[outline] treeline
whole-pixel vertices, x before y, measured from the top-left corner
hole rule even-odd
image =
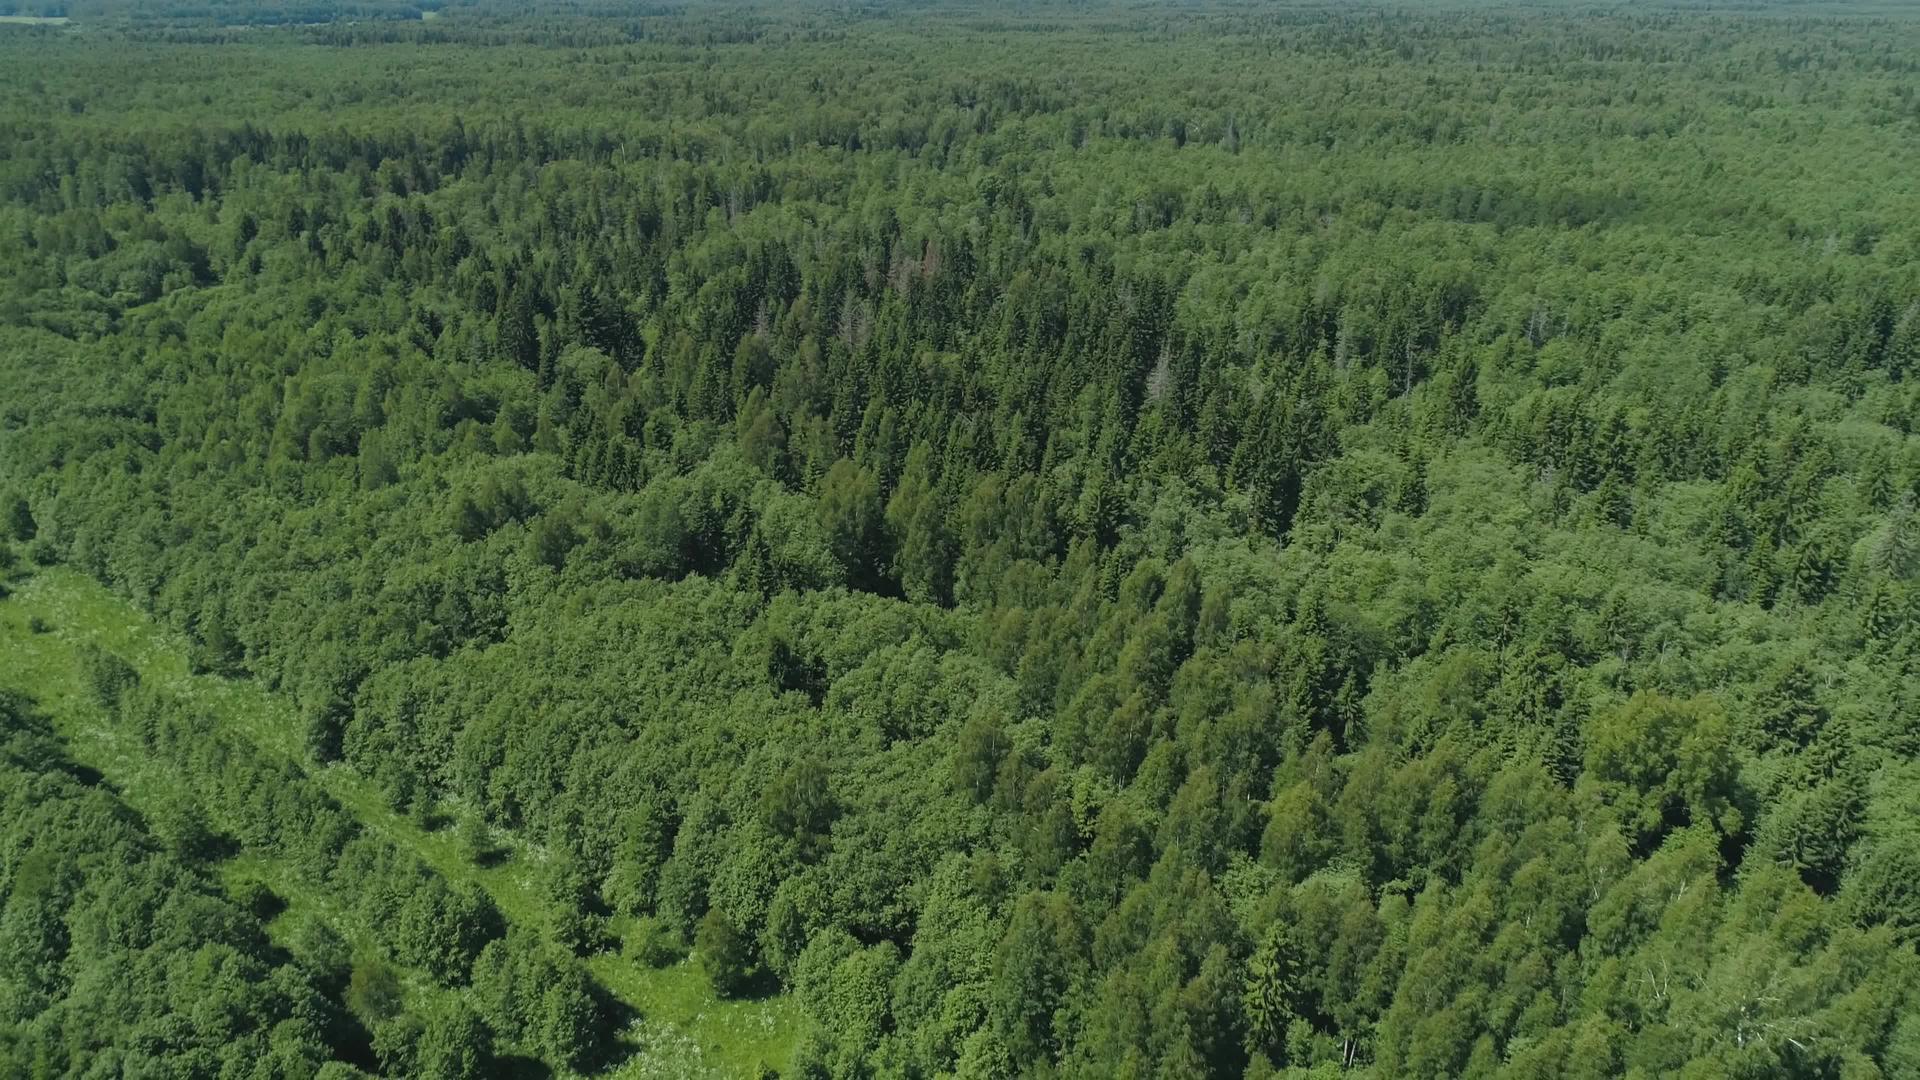
[[[148,817],[171,850],[195,864],[229,855],[228,847],[271,857],[336,908],[328,918],[355,929],[379,949],[330,974],[371,1032],[373,1057],[386,1075],[484,1076],[494,1067],[494,1050],[516,1047],[555,1064],[580,1068],[602,1060],[610,1050],[609,1001],[568,950],[531,932],[510,934],[504,918],[487,895],[473,884],[452,885],[413,855],[359,823],[293,762],[271,760],[246,739],[170,694],[143,685],[125,661],[95,648],[84,655],[85,677],[100,707],[170,772],[191,782],[158,789],[149,799]],[[423,974],[446,988],[473,987],[473,991],[437,999],[427,1009],[407,1008],[398,991],[395,968]],[[473,858],[490,857],[484,840],[469,844]]]
[[[423,3],[397,2],[390,0],[227,0],[171,0],[158,4],[128,3],[123,0],[10,0],[0,7],[0,13],[52,18],[67,18],[92,24],[175,25],[227,27],[299,26],[344,21],[405,19],[420,20],[425,11],[438,11],[439,4],[433,0]]]
[[[423,864],[360,826],[340,805],[317,788],[292,761],[268,762],[242,735],[224,730],[171,695],[142,686],[102,702],[122,713],[121,725],[137,734],[141,748],[194,782],[171,790],[164,820],[184,831],[172,839],[185,855],[204,859],[217,855],[219,842],[229,837],[243,848],[269,853],[296,870],[304,884],[325,890],[350,905],[346,913],[355,924],[369,928],[398,961],[449,985],[466,984],[475,958],[487,943],[504,935],[504,920],[484,893],[474,886],[452,887]],[[122,667],[123,662],[105,655],[93,661],[96,669]]]
[[[321,989],[322,976],[274,950],[254,914],[227,900],[192,864],[178,860],[93,773],[69,761],[28,699],[9,691],[0,695],[0,867],[0,928],[8,945],[0,953],[0,1061],[22,1076],[78,1075],[95,1070],[135,1073],[311,1076],[333,1057],[333,1047],[352,1042],[349,1017]]]

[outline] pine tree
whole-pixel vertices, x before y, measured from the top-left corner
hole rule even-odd
[[[931,448],[921,442],[909,452],[900,483],[885,507],[885,522],[893,541],[893,573],[907,597],[913,601],[943,604],[951,601],[954,542],[949,532],[941,494],[933,481]]]
[[[1761,730],[1777,742],[1795,746],[1804,746],[1813,740],[1827,722],[1827,713],[1815,693],[1812,673],[1802,657],[1794,657],[1775,667],[1765,688],[1755,703]]]
[[[1910,493],[1904,495],[1889,514],[1888,519],[1869,550],[1868,564],[1872,570],[1896,581],[1906,580],[1920,570],[1920,513],[1916,513],[1914,496]]]
[[[1250,1054],[1264,1054],[1278,1065],[1287,1062],[1286,1038],[1289,1025],[1295,1021],[1303,974],[1298,948],[1288,927],[1276,926],[1269,930],[1247,963],[1241,1003],[1245,1015],[1247,1047]]]

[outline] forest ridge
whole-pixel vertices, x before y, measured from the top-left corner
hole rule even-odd
[[[0,1076],[1057,1078],[1920,1077],[1920,13],[1888,4],[1422,5],[398,3],[389,0],[0,0],[0,638]]]

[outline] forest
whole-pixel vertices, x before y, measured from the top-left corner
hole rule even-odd
[[[1311,2],[645,3],[620,0],[0,0],[0,592],[0,1075],[16,1077],[729,1077],[822,1080],[1367,1077],[1920,1077],[1920,9],[1873,2]]]

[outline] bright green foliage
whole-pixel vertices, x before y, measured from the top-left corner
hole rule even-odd
[[[632,961],[654,969],[678,962],[686,956],[686,944],[676,933],[657,918],[643,917],[636,920],[627,934],[623,954]]]
[[[426,1075],[481,1075],[526,1056],[562,1071],[614,1065],[627,1026],[589,975],[688,981],[699,1003],[791,993],[804,1076],[1899,1076],[1920,1068],[1920,810],[1920,230],[1911,205],[1920,19],[1880,0],[1699,5],[1267,5],[638,8],[588,0],[533,14],[495,1],[215,6],[74,0],[69,27],[0,25],[0,526],[9,588],[62,561],[186,635],[196,670],[254,680],[291,709],[275,758],[105,647],[86,652],[70,730],[180,781],[127,826],[41,747],[28,812],[97,815],[1,862],[0,1060],[38,1073],[137,1072],[120,1031],[190,1013],[152,987],[233,988],[251,1025],[224,1042],[189,1014],[172,1071],[213,1075],[228,1052]],[[76,869],[129,827],[126,894],[213,912],[130,984]],[[199,884],[191,869],[234,856],[220,878],[242,900],[261,860],[285,870],[249,913]],[[282,899],[291,968],[242,942]],[[36,608],[41,641],[89,642],[87,621]],[[281,1004],[281,970],[313,980],[317,1013]],[[511,922],[473,883],[515,875]],[[377,813],[328,796],[349,778]]]
[[[493,1075],[492,1033],[464,998],[455,997],[442,1009],[427,1018],[416,1051],[416,1067],[422,1076],[444,1077],[448,1080],[476,1080]]]
[[[1604,797],[1621,812],[1622,819],[1651,844],[1668,829],[1692,822],[1711,823],[1727,834],[1740,831],[1741,815],[1733,803],[1736,779],[1727,720],[1715,705],[1702,697],[1683,702],[1642,691],[1621,706],[1595,718],[1587,727],[1585,777],[1601,789]]]
[[[605,1008],[578,964],[568,954],[530,935],[515,932],[489,943],[474,964],[473,993],[475,1007],[494,1033],[570,1069],[583,1067],[601,1055],[607,1032],[602,1024]]]

